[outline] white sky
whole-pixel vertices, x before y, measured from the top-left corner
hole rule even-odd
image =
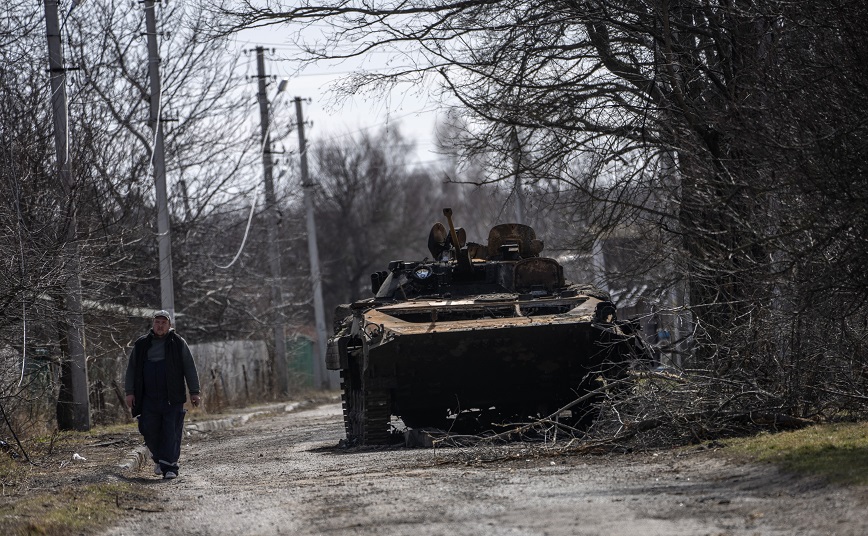
[[[429,100],[415,88],[405,86],[383,96],[361,95],[339,100],[330,86],[342,76],[347,75],[351,68],[344,66],[308,67],[300,76],[294,75],[297,66],[286,59],[295,47],[281,36],[287,31],[276,26],[245,31],[236,40],[239,49],[247,51],[247,70],[251,76],[256,74],[256,56],[253,50],[256,46],[266,47],[266,72],[280,79],[288,78],[289,82],[284,94],[274,100],[272,109],[276,120],[294,121],[296,110],[292,101],[296,96],[306,100],[303,113],[306,124],[306,136],[310,144],[322,139],[351,137],[366,129],[376,132],[385,127],[396,125],[407,140],[415,143],[420,162],[434,162],[441,159],[435,152],[435,130],[437,114]],[[255,85],[251,82],[251,91],[255,92]],[[275,91],[277,86],[273,84],[271,88]]]

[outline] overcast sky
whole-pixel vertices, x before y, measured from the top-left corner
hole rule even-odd
[[[435,153],[435,127],[437,115],[428,99],[414,88],[405,86],[386,95],[359,95],[339,101],[331,86],[338,78],[347,74],[353,67],[345,65],[309,67],[299,76],[295,75],[296,65],[286,59],[296,48],[283,37],[286,31],[276,26],[242,32],[237,38],[238,48],[248,50],[246,66],[250,75],[256,75],[256,57],[252,49],[259,45],[266,48],[266,71],[279,79],[290,78],[285,93],[275,100],[273,111],[278,122],[282,117],[291,120],[296,116],[292,99],[297,97],[310,100],[304,106],[304,115],[307,125],[306,136],[311,143],[326,138],[340,138],[354,135],[363,130],[376,131],[393,125],[398,126],[407,139],[416,143],[417,153],[421,161],[436,161],[440,157]],[[368,63],[385,62],[386,58],[368,58]]]

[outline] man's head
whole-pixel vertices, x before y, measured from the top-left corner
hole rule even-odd
[[[171,320],[169,312],[165,310],[158,310],[153,315],[153,331],[156,336],[160,338],[164,337],[169,331],[171,327]]]

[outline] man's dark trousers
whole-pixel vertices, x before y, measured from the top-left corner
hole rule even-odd
[[[142,413],[139,418],[139,431],[144,436],[145,442],[153,457],[153,461],[160,464],[162,472],[173,471],[177,476],[179,468],[178,463],[180,452],[183,429],[183,424],[186,411],[182,404],[170,404],[166,401],[156,401],[146,396]]]
[[[154,463],[159,463],[163,474],[169,471],[174,472],[177,476],[179,469],[178,462],[179,458],[183,431],[183,424],[186,411],[181,403],[171,404],[168,400],[165,377],[165,360],[155,362],[151,361],[145,362],[145,394],[138,426],[152,455]]]

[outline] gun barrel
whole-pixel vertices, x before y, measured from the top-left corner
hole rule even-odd
[[[460,245],[455,227],[452,220],[452,208],[444,208],[443,211],[444,216],[446,217],[449,225],[450,234],[452,241],[454,249],[455,247],[456,252],[460,249]]]

